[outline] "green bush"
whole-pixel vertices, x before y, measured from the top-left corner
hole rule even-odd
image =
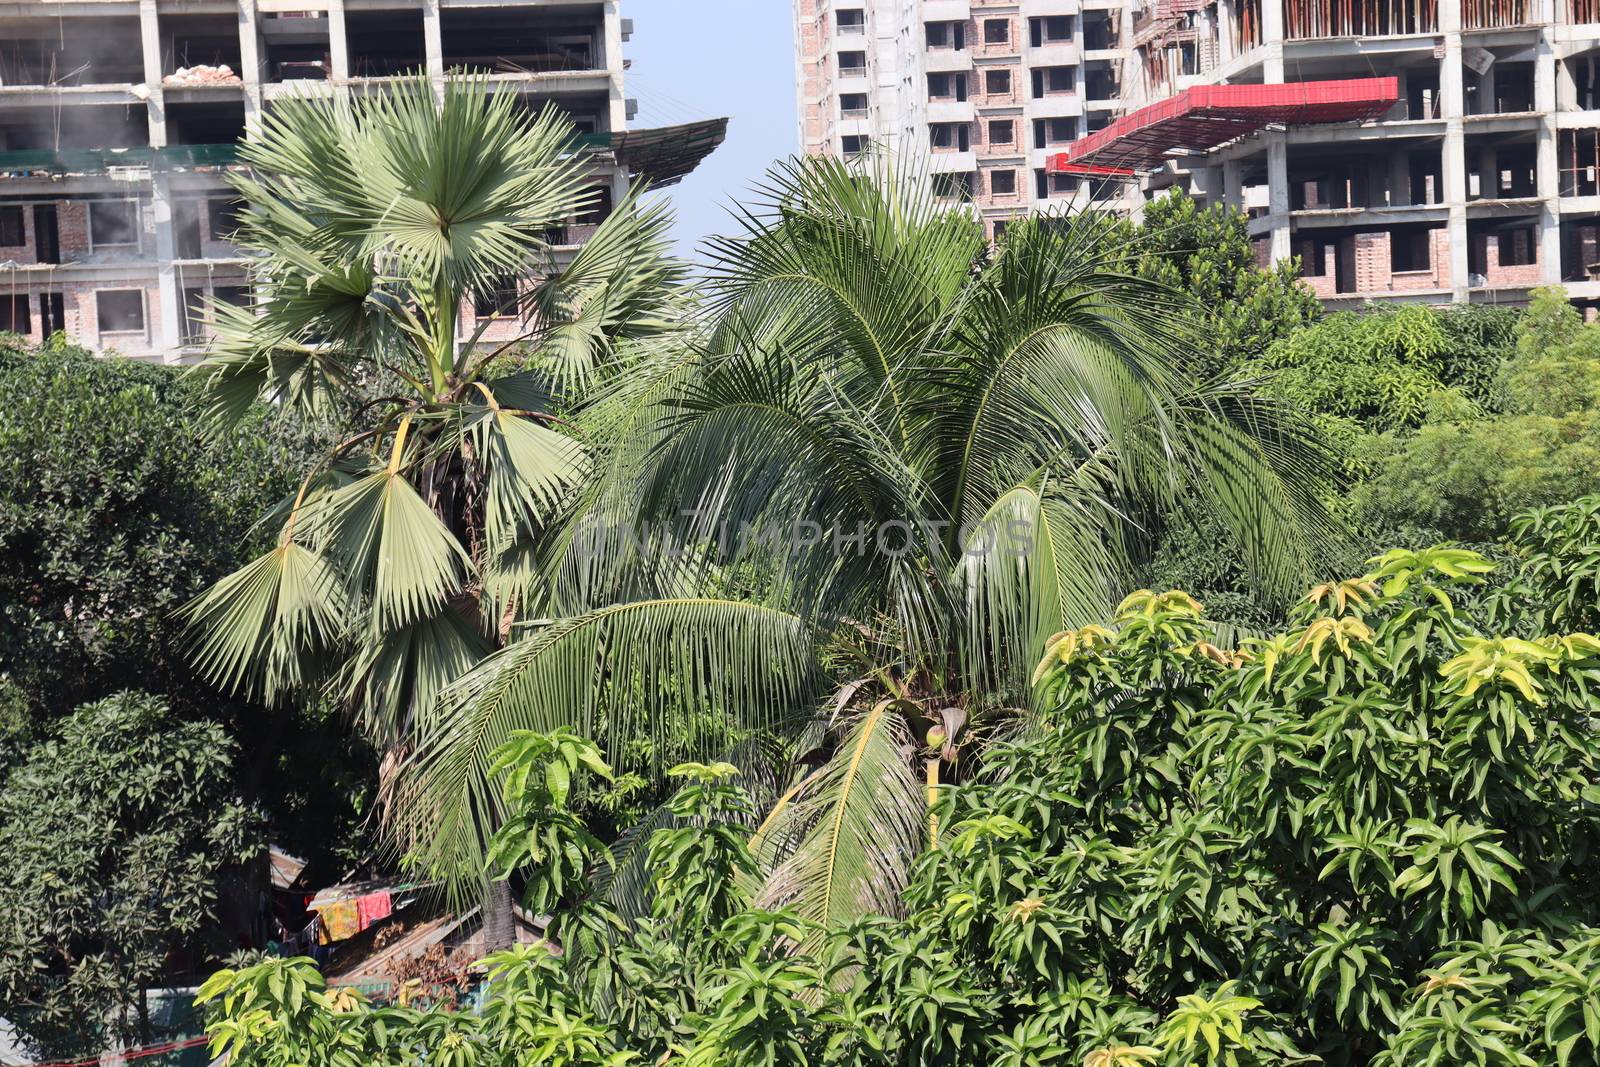
[[[589,745],[568,735],[516,735],[500,758],[512,820],[495,843],[501,871],[517,870],[528,905],[555,909],[560,955],[537,945],[489,958],[486,1004],[477,1014],[370,1005],[348,990],[329,990],[307,961],[271,961],[209,981],[214,1047],[238,1065],[368,1063],[464,1065],[673,1063],[717,1065],[900,1064],[1266,1065],[1270,1064],[1600,1064],[1600,880],[1594,877],[1600,830],[1600,740],[1594,731],[1600,640],[1569,628],[1591,619],[1599,500],[1574,513],[1522,519],[1523,566],[1499,594],[1511,606],[1541,597],[1546,611],[1495,610],[1525,635],[1479,631],[1458,605],[1483,591],[1491,564],[1462,548],[1393,550],[1367,574],[1312,589],[1286,632],[1228,649],[1215,646],[1199,605],[1185,594],[1141,592],[1125,601],[1113,625],[1055,635],[1036,673],[1036,703],[966,784],[942,789],[933,811],[936,844],[918,860],[901,912],[824,930],[785,910],[785,891],[753,900],[746,796],[732,783],[733,767],[685,767],[673,827],[658,830],[648,849],[658,886],[649,917],[627,931],[587,871],[611,859],[570,817],[569,797],[609,773]]]
[[[220,694],[190,668],[176,610],[252,552],[257,517],[292,492],[312,433],[259,407],[224,441],[205,434],[196,388],[175,368],[93,355],[61,344],[30,347],[0,339],[0,516],[0,773],[77,706],[129,688],[158,694],[180,719],[222,723],[246,754],[232,764],[238,786],[271,811],[276,842],[310,861],[341,854],[346,862],[369,848],[365,822],[376,762],[332,710],[314,703],[278,713]],[[0,953],[11,941],[0,932]]]
[[[0,689],[12,688],[44,720],[65,714],[80,703],[130,686],[165,693],[202,706],[215,699],[210,688],[197,685],[183,658],[171,612],[233,566],[248,547],[256,514],[293,489],[288,456],[294,444],[268,433],[261,416],[224,444],[209,444],[200,428],[193,392],[176,370],[129,360],[97,358],[79,349],[55,345],[28,349],[0,344],[0,483]]]
[[[218,723],[183,721],[160,699],[146,694],[125,693],[81,707],[55,724],[46,737],[31,747],[0,789],[0,1014],[42,1050],[55,1055],[96,1054],[118,1040],[146,1042],[154,1036],[142,1012],[140,990],[160,984],[176,957],[214,958],[234,946],[217,929],[230,884],[237,888],[247,861],[259,859],[263,845],[259,816],[239,795],[233,781],[238,748]],[[255,889],[247,890],[253,915]]]
[[[1487,543],[1506,534],[1513,516],[1527,508],[1561,504],[1600,490],[1600,326],[1585,325],[1561,289],[1540,289],[1498,362],[1492,394],[1474,396],[1479,412],[1437,403],[1413,433],[1394,433],[1379,425],[1362,459],[1366,481],[1350,496],[1355,520],[1369,530],[1383,532],[1411,526],[1433,532],[1432,536]],[[1401,418],[1391,410],[1384,418]]]
[[[1266,270],[1259,268],[1243,211],[1219,204],[1204,207],[1178,188],[1147,204],[1137,227],[1129,222],[1126,243],[1136,273],[1193,295],[1207,314],[1208,342],[1188,367],[1200,381],[1232,372],[1308,324],[1316,322],[1322,314],[1321,303],[1299,279],[1299,261],[1286,261]]]

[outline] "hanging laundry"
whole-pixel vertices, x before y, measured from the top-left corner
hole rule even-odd
[[[362,927],[357,901],[353,899],[349,899],[324,905],[318,910],[326,936],[326,942],[345,940],[358,934]]]
[[[374,923],[390,917],[392,910],[392,897],[389,891],[379,891],[362,896],[357,900],[360,927],[363,931]]]

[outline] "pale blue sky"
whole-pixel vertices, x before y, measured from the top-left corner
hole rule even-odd
[[[633,39],[623,47],[633,66],[627,73],[626,92],[640,103],[634,127],[661,126],[726,115],[731,118],[727,141],[691,175],[669,190],[676,212],[680,253],[689,254],[710,234],[735,232],[727,205],[747,200],[772,160],[794,154],[798,147],[793,81],[793,18],[790,0],[623,0],[621,14],[635,22]]]

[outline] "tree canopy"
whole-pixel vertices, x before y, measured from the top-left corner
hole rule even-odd
[[[1183,592],[1136,592],[1110,622],[1051,635],[1035,672],[1035,712],[983,753],[983,773],[937,790],[938,832],[887,909],[839,920],[764,903],[751,893],[758,849],[748,830],[751,806],[730,765],[685,765],[674,809],[685,822],[655,831],[648,854],[657,889],[650,914],[626,931],[587,873],[606,853],[570,816],[571,793],[610,773],[593,747],[569,734],[516,734],[497,754],[513,812],[498,855],[525,872],[529,906],[551,909],[560,955],[539,944],[488,958],[487,1006],[479,1013],[369,1005],[349,990],[327,989],[303,961],[276,961],[211,979],[213,1048],[244,1067],[336,1063],[350,1056],[399,1066],[457,1055],[462,1063],[761,1065],[1087,1064],[1095,1067],[1328,1064],[1516,1066],[1600,1063],[1600,898],[1590,872],[1600,819],[1600,745],[1592,719],[1600,641],[1535,610],[1521,624],[1556,623],[1525,638],[1475,626],[1460,606],[1484,592],[1494,566],[1470,551],[1442,546],[1384,553],[1364,575],[1312,588],[1285,631],[1228,648],[1212,644],[1200,605]],[[1548,561],[1568,543],[1536,532],[1553,524],[1597,537],[1595,500],[1564,516],[1528,517],[1528,559],[1493,591],[1521,605],[1550,592]]]
[[[243,891],[251,917],[256,895],[245,864],[262,856],[262,815],[240,796],[234,778],[238,747],[218,723],[182,719],[159,697],[127,691],[81,707],[53,724],[0,783],[0,1014],[40,1047],[56,1055],[96,1054],[120,1041],[147,1042],[152,1037],[141,991],[160,984],[177,956],[198,965],[235,947],[217,933],[227,896]]]
[[[294,437],[268,432],[258,411],[229,441],[212,442],[192,413],[197,394],[171,369],[121,359],[105,360],[69,346],[30,347],[0,341],[0,387],[8,398],[0,413],[0,693],[8,692],[23,716],[8,728],[26,731],[34,715],[46,722],[83,702],[131,685],[172,694],[175,699],[211,701],[210,687],[199,687],[185,660],[180,630],[168,616],[239,558],[263,507],[290,490]]]

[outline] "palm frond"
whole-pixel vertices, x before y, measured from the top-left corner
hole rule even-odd
[[[286,536],[276,548],[222,579],[191,601],[181,612],[192,637],[192,662],[201,674],[225,691],[247,694],[272,703],[289,694],[307,690],[319,680],[321,659],[342,640],[348,608],[340,573],[316,552]]]
[[[707,599],[631,602],[551,623],[491,656],[449,688],[430,716],[415,723],[413,754],[402,768],[396,790],[395,818],[401,839],[425,867],[454,878],[481,868],[482,848],[496,824],[495,791],[488,779],[490,753],[516,729],[550,730],[563,725],[614,747],[644,736],[664,752],[667,738],[659,736],[671,708],[688,709],[748,728],[767,728],[803,707],[813,682],[810,633],[799,618],[753,604]]]
[[[315,517],[315,530],[341,564],[354,595],[373,604],[376,625],[385,630],[399,629],[435,613],[465,584],[471,561],[457,540],[399,469],[392,465],[358,479],[329,495]]]
[[[763,904],[792,906],[804,917],[831,929],[867,914],[897,915],[903,912],[902,894],[912,860],[925,842],[925,790],[912,769],[910,755],[914,750],[896,701],[886,700],[850,723],[842,743],[826,767],[789,807],[790,816],[805,832],[795,852],[775,866],[757,901]],[[782,835],[770,834],[767,841],[781,841]]]
[[[557,387],[573,395],[586,394],[598,370],[614,362],[618,342],[656,337],[679,328],[687,312],[682,291],[687,269],[670,255],[670,237],[673,218],[668,202],[643,203],[643,186],[632,189],[580,248],[566,268],[546,274],[531,291],[530,312],[542,326],[537,339],[536,364],[555,381]]]
[[[381,751],[401,744],[417,718],[427,718],[447,687],[488,656],[494,647],[475,619],[468,619],[452,606],[443,606],[430,615],[394,630],[372,629],[361,635],[353,655],[345,662],[342,689],[365,736]]]
[[[1010,702],[1027,703],[1028,677],[1049,634],[1107,618],[1134,571],[1130,562],[1118,553],[1115,538],[1109,535],[1121,519],[1097,501],[1059,493],[1047,498],[1032,486],[1017,486],[1002,495],[975,525],[963,546],[956,577],[965,599],[960,661],[968,688],[1001,694]]]

